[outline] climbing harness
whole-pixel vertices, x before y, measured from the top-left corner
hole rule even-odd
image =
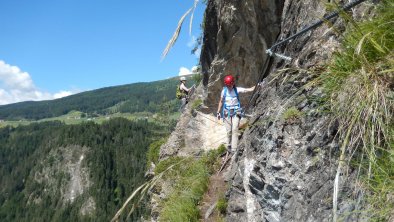
[[[303,29],[299,32],[281,41],[276,43],[270,48],[266,50],[266,53],[271,56],[275,56],[287,61],[291,61],[292,59],[291,57],[276,53],[274,51],[278,46],[290,41],[291,40],[307,32],[308,31],[313,29],[321,25],[325,21],[329,20],[339,15],[340,9],[336,11],[331,13],[325,16],[321,19],[315,22],[309,26]],[[346,11],[359,4],[365,1],[366,0],[356,0],[354,1],[344,5],[342,8],[343,11]]]

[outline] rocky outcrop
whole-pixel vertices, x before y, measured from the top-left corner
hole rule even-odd
[[[239,86],[249,86],[255,84],[259,79],[261,73],[265,71],[264,63],[267,58],[265,51],[269,45],[273,44],[280,31],[280,17],[284,2],[271,0],[267,1],[248,0],[246,1],[208,1],[204,36],[204,41],[200,61],[204,78],[204,87],[205,91],[204,104],[210,108],[210,111],[215,112],[218,103],[223,77],[228,74],[233,74],[235,77]],[[244,98],[244,101],[248,100]]]
[[[196,156],[205,151],[215,149],[220,145],[224,143],[226,132],[222,122],[217,120],[214,116],[210,115],[194,110],[188,105],[187,108],[177,124],[175,130],[164,145],[160,148],[160,159],[164,159],[170,156]]]
[[[36,169],[42,169],[36,171],[34,175],[34,180],[45,187],[43,193],[49,195],[60,194],[60,199],[64,205],[74,202],[76,198],[84,194],[92,184],[89,177],[89,172],[88,168],[85,164],[85,158],[89,151],[88,147],[82,147],[78,145],[72,145],[74,146],[61,147],[51,150],[46,159],[41,162]],[[93,213],[95,209],[95,204],[93,198],[90,198],[86,207],[80,212],[84,215]],[[36,203],[41,201],[38,199],[42,197],[33,194],[29,197]]]
[[[228,221],[331,221],[333,184],[337,163],[338,142],[335,138],[338,127],[321,112],[316,101],[322,96],[321,90],[310,84],[315,77],[313,69],[317,69],[329,59],[333,51],[338,48],[340,39],[339,32],[344,30],[343,22],[338,18],[332,21],[336,29],[324,25],[278,48],[277,51],[292,57],[293,61],[289,63],[277,59],[272,61],[269,74],[266,78],[255,102],[249,127],[244,133],[240,142],[237,160],[229,171],[227,178],[232,185],[228,192],[229,204],[227,217]],[[201,58],[202,64],[206,64],[210,58],[214,58],[211,63],[202,67],[208,80],[205,86],[207,91],[206,103],[215,103],[220,86],[220,79],[224,74],[233,73],[238,77],[239,85],[252,85],[259,79],[256,74],[264,72],[265,50],[272,45],[280,31],[279,39],[283,39],[295,33],[327,12],[324,3],[316,1],[250,1],[209,1],[208,10],[216,10],[217,14],[211,18],[217,19],[216,23],[207,18],[207,24],[217,24],[217,33],[211,33],[208,27],[205,33],[206,40],[215,39],[210,36],[216,35],[217,53],[213,57],[212,42],[204,42],[203,55],[209,54],[209,58]],[[339,211],[344,220],[361,219],[356,215],[350,213],[360,208],[360,197],[348,181],[353,177],[350,170],[341,180]],[[296,109],[300,115],[286,119],[285,114],[291,108]],[[365,6],[359,6],[354,10],[356,18],[367,11]]]
[[[231,185],[227,193],[229,200],[226,217],[227,221],[333,221],[333,183],[336,171],[339,145],[336,136],[338,125],[329,118],[319,107],[318,101],[323,95],[322,90],[314,85],[313,81],[321,65],[325,64],[339,45],[344,27],[344,23],[340,18],[331,21],[335,28],[325,24],[277,48],[277,52],[283,53],[294,58],[290,63],[277,59],[271,59],[268,63],[265,51],[278,39],[283,39],[295,33],[328,12],[324,2],[310,0],[302,1],[280,0],[246,0],[242,1],[230,0],[210,0],[207,5],[203,46],[200,60],[204,77],[199,96],[204,102],[202,111],[207,114],[215,112],[219,98],[219,93],[222,87],[222,77],[227,74],[235,75],[239,86],[253,86],[264,77],[264,82],[249,105],[250,120],[247,128],[241,138],[236,158],[227,172],[227,179]],[[366,220],[355,212],[363,208],[362,197],[354,186],[352,169],[348,169],[341,177],[338,205],[338,213],[343,221]],[[198,153],[198,148],[189,143],[175,143],[170,139],[171,149],[164,145],[161,152],[169,155],[183,153],[182,149],[189,149],[188,146],[197,148],[193,153]],[[370,7],[364,3],[351,10],[352,16],[359,19],[371,13]],[[183,126],[183,131],[176,130],[171,137],[182,138],[179,133],[188,138]],[[202,131],[193,131],[193,137],[207,139]],[[197,117],[189,116],[179,126],[195,121]],[[295,110],[296,114],[290,114],[289,110]],[[243,97],[244,104],[250,99]]]

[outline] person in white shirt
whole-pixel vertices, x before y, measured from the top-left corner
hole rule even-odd
[[[232,153],[236,152],[238,144],[239,130],[239,125],[241,117],[241,107],[239,98],[238,93],[250,92],[254,90],[255,86],[248,88],[236,87],[234,77],[231,75],[227,75],[224,79],[225,86],[222,91],[217,111],[217,117],[218,119],[222,118],[226,128],[227,134],[226,143],[227,151]]]
[[[180,83],[179,88],[182,94],[181,103],[180,111],[183,112],[184,109],[188,101],[187,100],[187,96],[190,90],[190,88],[187,88],[185,84],[186,82],[186,77],[182,76],[181,78],[180,76]]]

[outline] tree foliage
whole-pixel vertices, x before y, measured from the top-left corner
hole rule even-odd
[[[168,128],[145,120],[131,121],[121,118],[116,118],[99,125],[91,122],[77,125],[65,125],[59,122],[47,122],[32,124],[15,128],[9,127],[0,128],[0,221],[109,221],[116,211],[125,200],[125,195],[130,193],[137,187],[144,182],[144,175],[146,164],[146,153],[150,144],[154,141],[158,140],[168,133]],[[84,146],[88,151],[83,163],[89,170],[89,179],[91,183],[88,190],[71,202],[65,202],[62,196],[60,187],[64,186],[64,181],[69,180],[70,174],[57,172],[49,176],[59,185],[59,189],[55,189],[51,192],[45,192],[49,190],[48,184],[37,179],[36,172],[42,172],[43,167],[49,167],[57,164],[60,160],[51,156],[52,151],[60,148],[77,149]],[[89,198],[93,198],[95,205],[94,214],[82,216],[81,209]],[[134,221],[146,212],[145,206],[140,206],[130,219]]]

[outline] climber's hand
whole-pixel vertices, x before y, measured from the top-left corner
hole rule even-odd
[[[220,120],[221,116],[219,112],[217,114],[217,119]]]

